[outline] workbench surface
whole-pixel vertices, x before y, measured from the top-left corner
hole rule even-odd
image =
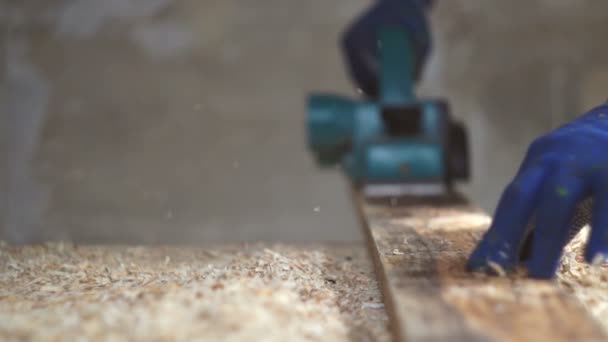
[[[389,340],[388,321],[370,261],[363,245],[302,246],[258,244],[212,248],[75,246],[68,244],[47,244],[37,246],[11,247],[3,244],[0,248],[0,335],[3,339],[26,340],[73,340],[77,338],[150,341],[155,340],[270,340],[283,341],[306,340]]]

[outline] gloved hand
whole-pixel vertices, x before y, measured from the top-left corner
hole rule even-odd
[[[511,270],[521,261],[527,268],[529,276],[537,278],[550,278],[554,276],[564,246],[585,224],[591,223],[591,233],[585,252],[587,262],[602,262],[608,255],[608,102],[588,112],[533,142],[516,176],[504,192],[500,200],[491,226],[471,255],[467,265],[469,270],[482,270],[499,273]]]
[[[378,96],[378,60],[377,31],[384,27],[394,27],[406,29],[412,39],[411,44],[414,50],[415,71],[414,80],[418,79],[431,45],[426,12],[432,5],[432,0],[377,0],[368,10],[351,24],[342,37],[342,48],[351,77],[361,91],[369,97],[374,98]]]

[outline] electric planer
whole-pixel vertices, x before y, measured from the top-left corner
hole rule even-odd
[[[381,196],[411,194],[438,194],[450,191],[454,182],[468,179],[470,175],[467,136],[464,126],[451,118],[448,104],[440,99],[418,99],[414,92],[414,55],[406,31],[388,28],[381,31],[378,38],[379,58],[379,97],[373,100],[363,99],[355,100],[343,96],[328,94],[313,94],[309,96],[307,106],[307,127],[308,145],[320,166],[325,167],[341,166],[353,183],[364,188],[364,193],[369,196]]]

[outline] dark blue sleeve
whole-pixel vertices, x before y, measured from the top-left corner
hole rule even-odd
[[[378,0],[349,26],[342,38],[342,46],[348,69],[352,79],[363,92],[371,97],[376,97],[378,92],[377,63],[378,56],[377,35],[379,29],[385,27],[394,27],[406,29],[413,48],[415,68],[413,77],[416,81],[420,75],[431,48],[431,40],[428,21],[428,12],[433,4],[433,0]]]

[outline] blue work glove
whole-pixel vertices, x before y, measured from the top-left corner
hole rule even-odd
[[[503,193],[495,213],[491,226],[471,255],[467,265],[468,269],[499,273],[511,271],[520,261],[526,266],[529,276],[536,278],[552,278],[556,272],[564,246],[585,224],[590,223],[592,229],[585,253],[586,262],[602,262],[608,255],[608,102],[586,113],[572,121],[537,139],[531,144],[524,160],[515,178]]]
[[[414,53],[415,69],[414,80],[418,79],[425,61],[429,53],[431,42],[428,25],[426,10],[432,6],[432,0],[377,0],[367,11],[353,22],[345,32],[342,38],[342,48],[351,77],[361,91],[369,97],[374,98],[378,96],[378,47],[377,38],[378,30],[385,27],[395,27],[405,29],[410,37]]]

